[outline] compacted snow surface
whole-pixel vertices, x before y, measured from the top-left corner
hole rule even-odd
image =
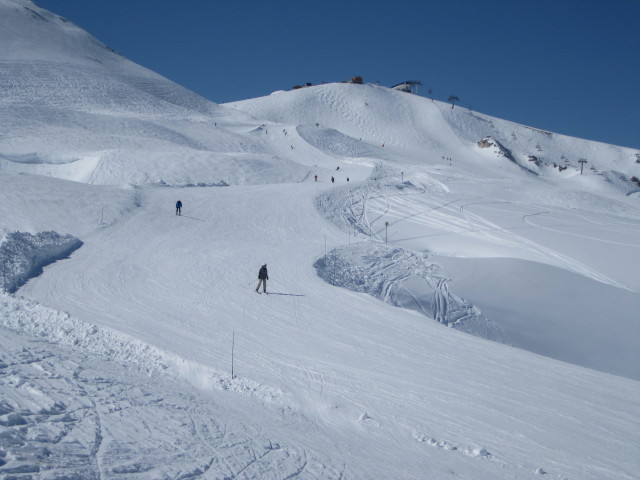
[[[0,351],[0,477],[8,479],[293,479],[638,479],[640,457],[640,152],[550,133],[375,85],[328,84],[225,105],[216,105],[123,58],[79,28],[27,0],[0,0]],[[255,293],[258,269],[268,264],[268,295]],[[182,216],[175,215],[175,201],[183,201]]]

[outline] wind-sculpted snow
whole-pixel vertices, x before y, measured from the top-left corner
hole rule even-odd
[[[65,258],[75,250],[81,247],[82,243],[79,239],[71,235],[61,235],[56,232],[50,231],[48,232],[41,232],[35,235],[23,232],[12,232],[6,235],[4,239],[0,244],[0,269],[2,276],[2,285],[5,292],[13,293],[30,279],[42,273],[43,267],[58,260]]]

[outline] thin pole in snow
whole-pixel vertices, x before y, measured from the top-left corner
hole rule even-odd
[[[583,158],[582,157],[579,161],[579,162],[581,165],[581,175],[583,174],[583,170],[584,164],[585,162],[586,164],[587,160]]]
[[[336,256],[335,251],[334,249],[333,256],[333,285],[336,285]]]
[[[234,355],[235,337],[235,333],[233,330],[232,335],[232,340],[231,359],[231,378],[233,379],[235,378],[234,371]]]

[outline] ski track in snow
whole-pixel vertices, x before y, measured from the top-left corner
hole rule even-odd
[[[335,224],[347,226],[379,243],[373,248],[368,240],[359,240],[352,247],[333,250],[326,258],[316,263],[320,276],[333,285],[342,286],[356,291],[367,292],[388,303],[417,310],[441,323],[494,340],[503,339],[499,327],[483,316],[480,311],[449,291],[447,278],[437,274],[438,266],[428,261],[428,256],[415,253],[409,250],[383,246],[380,237],[383,231],[378,226],[391,208],[390,198],[425,194],[424,188],[411,192],[382,194],[379,182],[349,189],[348,196],[341,192],[328,194],[317,202],[320,208]],[[373,219],[369,219],[367,212],[372,201],[386,201],[386,207]],[[417,288],[407,288],[406,280],[419,277],[425,285]],[[412,301],[404,301],[399,298],[400,290],[406,292]],[[359,279],[368,279],[366,283],[357,285]],[[343,216],[336,219],[334,212],[341,212]],[[424,212],[409,214],[414,217]],[[363,259],[366,265],[352,266],[360,264]],[[357,261],[353,256],[363,256]],[[388,224],[393,225],[400,220]]]
[[[1,328],[0,386],[4,393],[0,405],[0,471],[7,478],[89,478],[105,479],[206,478],[269,478],[270,472],[279,472],[279,478],[315,478],[338,479],[342,476],[300,445],[277,442],[261,425],[248,423],[227,407],[178,383],[147,374],[131,364],[125,365],[89,351],[52,344],[24,334],[19,335]]]
[[[626,288],[625,286],[602,274],[582,263],[574,259],[560,253],[553,249],[547,248],[537,243],[515,234],[511,231],[470,212],[468,207],[486,203],[473,203],[460,206],[460,211],[469,224],[469,228],[471,232],[482,232],[483,235],[489,232],[509,233],[508,237],[509,241],[520,245],[543,258],[547,259],[550,263],[562,265],[567,269],[598,281],[604,283],[620,288]],[[500,240],[494,238],[489,235],[491,240]],[[526,219],[523,220],[528,223]]]
[[[470,212],[469,208],[478,205],[504,204],[509,206],[524,207],[506,201],[494,202],[469,202],[463,197],[424,210],[424,202],[416,202],[417,211],[408,214],[404,213],[399,219],[389,222],[389,228],[401,222],[409,220],[427,226],[440,228],[460,234],[475,236],[479,239],[499,245],[525,250],[534,257],[586,276],[600,282],[620,288],[628,288],[581,262],[515,233],[516,230],[524,228],[528,225],[534,228],[553,230],[536,224],[529,220],[530,216],[535,216],[551,212],[539,212],[522,216],[523,226],[505,227],[491,221],[479,215]],[[360,231],[380,240],[385,228],[380,220],[389,216],[389,212],[393,210],[395,216],[400,212],[412,211],[411,200],[407,201],[407,197],[416,196],[418,198],[426,193],[424,189],[409,193],[396,193],[397,186],[383,186],[381,192],[374,195],[370,184],[358,193],[355,208],[361,209],[362,213],[359,218],[364,220],[364,225],[359,226]],[[357,225],[360,220],[353,216],[354,204],[353,193],[350,193],[350,218],[346,222]],[[640,248],[637,244],[608,241],[609,243],[631,247]],[[592,236],[581,235],[558,230],[564,234],[594,240]],[[376,217],[369,221],[368,211],[376,212]],[[461,215],[455,215],[454,205]],[[608,242],[604,239],[594,239],[597,241]],[[398,242],[397,238],[391,237],[393,241]],[[375,230],[373,224],[377,224]]]

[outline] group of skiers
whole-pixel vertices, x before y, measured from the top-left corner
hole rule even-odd
[[[332,184],[335,183],[335,179],[334,176],[331,176],[331,182]],[[318,180],[318,176],[317,173],[314,177],[315,182],[319,181]],[[346,177],[346,182],[350,182],[349,177]],[[336,171],[339,171],[340,169],[339,165],[336,169]]]

